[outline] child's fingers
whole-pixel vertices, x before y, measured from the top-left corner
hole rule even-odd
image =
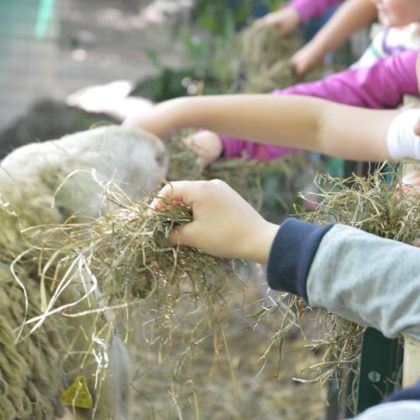
[[[194,227],[190,226],[192,222],[181,226],[177,226],[177,227],[173,229],[169,237],[169,244],[173,246],[183,245],[184,246],[195,246],[194,241],[190,239],[193,238],[197,235],[194,235]]]
[[[152,208],[157,209],[168,208],[167,200],[175,202],[191,207],[194,200],[194,194],[197,188],[196,184],[201,182],[199,181],[177,181],[165,185],[157,195],[157,197],[152,201],[151,206]]]
[[[210,131],[203,130],[195,134],[184,139],[184,143],[192,150],[197,154],[199,163],[204,169],[206,167],[215,161],[222,155],[223,151],[223,144],[220,138],[217,134]]]

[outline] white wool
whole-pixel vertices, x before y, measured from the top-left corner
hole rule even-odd
[[[102,202],[101,196],[102,190],[101,186],[90,173],[95,172],[97,178],[103,183],[113,179],[130,197],[139,199],[159,186],[161,178],[166,175],[168,161],[163,144],[155,137],[140,130],[113,126],[108,126],[67,136],[57,140],[31,144],[18,148],[7,156],[0,164],[0,197],[3,203],[12,202],[12,208],[39,211],[55,198],[56,210],[46,208],[44,220],[48,223],[60,223],[68,216],[76,213],[95,217],[100,213]],[[101,408],[113,410],[113,418],[126,419],[126,403],[131,372],[128,354],[124,344],[118,336],[114,336],[109,351],[110,364],[104,390],[106,397],[100,401],[110,408]],[[91,331],[90,318],[80,318],[80,331]],[[63,185],[56,195],[58,185]],[[68,178],[69,173],[75,174]]]
[[[31,183],[38,194],[49,194],[52,199],[57,188],[68,175],[74,173],[63,184],[55,199],[56,207],[64,213],[63,217],[76,213],[92,216],[98,216],[101,205],[101,187],[92,176],[93,172],[102,183],[113,179],[131,198],[140,198],[159,186],[161,178],[166,175],[168,161],[163,144],[155,137],[141,130],[114,126],[108,126],[66,136],[58,140],[29,144],[15,150],[3,159],[0,165],[0,190],[4,191],[4,186],[22,183]]]

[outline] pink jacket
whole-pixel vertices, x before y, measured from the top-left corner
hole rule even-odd
[[[416,74],[416,67],[417,51],[409,51],[397,55],[378,60],[373,66],[366,68],[351,68],[322,80],[293,86],[283,90],[275,90],[272,94],[281,95],[299,95],[316,97],[326,99],[335,102],[359,107],[375,109],[393,109],[400,105],[405,94],[419,96],[419,89]],[[248,159],[263,160],[271,160],[286,154],[300,151],[298,149],[254,143],[221,134],[220,136],[224,147],[224,152],[223,156],[227,158],[238,157],[245,155]]]
[[[287,6],[296,10],[300,17],[301,22],[305,22],[314,17],[319,17],[323,15],[329,8],[341,2],[340,0],[291,0]]]

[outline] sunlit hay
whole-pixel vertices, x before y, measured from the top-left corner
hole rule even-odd
[[[263,25],[258,21],[242,31],[239,35],[239,45],[240,57],[243,64],[244,82],[243,92],[251,92],[258,93],[269,92],[275,89],[282,89],[303,81],[296,76],[290,60],[294,53],[297,52],[302,45],[302,41],[298,33],[294,32],[286,36],[280,35],[278,31],[274,25]],[[315,69],[305,77],[305,81],[318,80],[322,75],[320,69]]]
[[[276,160],[266,161],[247,160],[243,158],[231,159],[219,159],[204,170],[200,165],[195,152],[178,138],[168,144],[168,152],[170,159],[168,179],[172,181],[181,180],[216,179],[222,179],[240,194],[267,218],[278,221],[280,216],[284,216],[290,211],[297,192],[303,189],[305,178],[301,174],[306,172],[309,164],[307,155],[300,153],[292,154]]]
[[[400,178],[399,168],[388,168],[384,165],[365,178],[354,175],[346,179],[332,177],[328,175],[321,175],[317,177],[316,182],[319,191],[317,195],[320,203],[316,211],[301,215],[304,219],[318,224],[333,223],[339,223],[354,227],[382,237],[399,241],[409,243],[420,236],[420,202],[413,186],[402,188]],[[331,314],[323,313],[323,321],[325,325],[325,335],[314,342],[314,346],[324,351],[323,362],[317,365],[310,366],[303,371],[303,377],[308,375],[309,379],[322,382],[352,369],[357,368],[360,355],[362,336],[365,328]]]
[[[388,168],[384,165],[376,170],[366,178],[355,175],[346,179],[334,178],[327,175],[317,176],[316,183],[320,192],[317,194],[321,200],[319,207],[315,212],[305,215],[305,219],[317,223],[335,222],[351,226],[385,238],[410,243],[420,235],[420,202],[417,194],[413,194],[414,187],[406,186],[402,188],[400,179],[399,168]]]
[[[230,287],[226,279],[234,277],[230,263],[203,254],[195,249],[184,247],[170,247],[166,242],[173,227],[191,220],[190,209],[168,202],[168,208],[160,211],[150,209],[151,196],[141,201],[133,201],[116,187],[110,187],[104,192],[110,209],[96,220],[82,224],[72,223],[70,219],[63,225],[35,227],[24,231],[25,239],[32,246],[31,255],[38,255],[41,281],[49,295],[43,312],[36,317],[28,318],[24,324],[28,336],[42,328],[46,319],[62,316],[75,319],[84,326],[83,334],[76,338],[74,345],[86,349],[86,343],[91,342],[91,348],[82,351],[70,346],[66,356],[77,369],[72,372],[73,377],[81,375],[87,377],[92,370],[96,379],[95,392],[100,395],[101,384],[108,374],[107,351],[114,330],[127,339],[132,333],[133,327],[127,324],[127,319],[137,322],[141,321],[131,317],[131,310],[135,309],[146,317],[148,325],[148,339],[159,344],[162,356],[175,353],[180,357],[173,362],[190,358],[196,345],[205,337],[211,337],[217,349],[223,336],[224,307],[228,299]],[[184,335],[184,340],[175,347],[172,338],[175,333]],[[97,353],[103,354],[99,362]]]

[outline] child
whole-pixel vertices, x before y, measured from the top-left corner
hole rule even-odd
[[[329,311],[361,325],[374,327],[390,338],[405,334],[420,340],[420,273],[418,269],[420,250],[412,246],[375,236],[351,227],[338,224],[319,227],[313,224],[289,218],[280,227],[263,219],[258,213],[223,181],[181,181],[166,185],[152,205],[158,208],[163,197],[187,204],[192,209],[193,221],[175,229],[169,240],[174,245],[192,246],[217,257],[248,259],[267,266],[267,281],[271,288],[288,291],[303,298],[312,306],[324,307]],[[231,118],[236,104],[236,97],[222,110],[216,97],[201,117],[211,125],[222,124],[230,131],[250,130],[252,136],[275,142],[278,137],[303,137],[312,148],[324,152],[337,146],[335,153],[359,159],[364,158],[392,157],[396,159],[410,153],[406,147],[409,142],[420,158],[420,109],[400,112],[366,110],[342,106],[311,98],[287,97],[267,97],[255,95],[249,98],[241,119]],[[371,408],[357,418],[361,420],[377,420],[400,418],[409,420],[420,418],[420,385],[393,395],[390,402]],[[301,112],[297,115],[283,116],[272,111],[287,110],[276,108],[279,102]],[[330,141],[337,136],[343,136],[338,144]],[[163,134],[169,127],[159,127]],[[276,103],[263,103],[268,100]],[[256,114],[254,107],[260,110]]]
[[[407,50],[420,49],[420,36],[418,23],[420,19],[420,2],[413,0],[348,0],[316,35],[313,39],[304,46],[293,56],[291,60],[298,75],[302,76],[320,62],[327,53],[335,50],[348,38],[353,31],[369,23],[373,19],[375,11],[371,8],[377,5],[379,18],[384,28],[378,32],[374,39],[363,55],[353,66],[368,66],[372,64],[378,59]]]
[[[326,54],[335,50],[347,40],[353,32],[367,25],[377,17],[377,11],[376,7],[371,0],[347,0],[342,5],[309,42],[308,42],[294,54],[291,60],[297,75],[302,76],[322,61]],[[306,6],[307,0],[304,5]]]
[[[321,227],[293,219],[287,219],[280,228],[266,221],[234,191],[223,182],[216,181],[181,181],[165,186],[159,195],[187,203],[192,209],[194,221],[177,229],[171,238],[172,243],[193,246],[213,255],[230,258],[234,257],[245,258],[267,265],[267,279],[271,288],[284,290],[300,295],[313,307],[320,306],[342,317],[366,326],[377,328],[389,337],[405,334],[420,339],[420,274],[418,267],[420,252],[418,248],[395,241],[384,239],[350,227],[338,224]],[[392,402],[372,408],[357,418],[375,420],[400,418],[413,420],[420,418],[420,386],[392,395]],[[404,398],[415,400],[409,404],[405,403]]]
[[[407,157],[420,159],[413,148],[416,143],[412,139],[408,141],[410,150],[404,157],[394,151],[390,153],[384,142],[388,128],[399,111],[377,111],[340,105],[316,98],[287,95],[229,95],[179,98],[164,102],[154,107],[148,114],[126,121],[126,125],[137,126],[153,133],[164,140],[168,140],[177,129],[192,127],[224,133],[224,146],[228,145],[232,136],[244,138],[255,143],[241,142],[242,149],[252,146],[252,157],[269,158],[276,154],[279,146],[294,147],[349,159],[371,161]],[[418,95],[419,91],[416,75],[416,59],[420,54],[408,52],[385,60],[386,77],[374,68],[369,71],[365,69],[354,69],[350,73],[357,76],[360,84],[376,76],[376,89],[361,91],[355,94],[347,83],[337,75],[334,79],[341,83],[341,91],[337,88],[337,93],[348,93],[349,98],[354,99],[355,104],[368,103],[372,107],[395,107],[401,99],[401,91]],[[205,133],[207,154],[202,153],[209,161],[214,160],[222,151],[222,145],[218,136]],[[381,101],[383,90],[389,90],[388,101]],[[238,152],[238,147],[231,152],[229,148],[223,152],[229,157]],[[400,71],[404,63],[410,64],[405,73]]]
[[[353,68],[329,77],[321,81],[293,86],[287,89],[273,91],[277,95],[300,95],[313,96],[326,99],[345,104],[370,108],[394,108],[401,104],[404,94],[417,96],[419,93],[415,76],[415,60],[418,52],[410,51],[376,61],[372,66],[365,68]],[[275,147],[249,142],[247,137],[239,138],[206,131],[202,131],[188,140],[198,153],[202,164],[207,165],[219,157],[231,158],[244,156],[249,159],[266,160],[278,158],[286,154],[300,151],[292,147]],[[420,0],[387,0],[389,1],[375,2],[385,23],[396,25],[419,21]],[[136,125],[135,118],[126,122],[127,125]],[[260,139],[254,139],[255,143]]]
[[[276,95],[302,95],[318,97],[349,105],[371,108],[394,108],[401,104],[404,94],[419,96],[415,73],[415,61],[418,54],[416,51],[407,51],[397,55],[378,60],[372,66],[365,68],[353,68],[329,77],[321,81],[294,86],[282,91],[277,90],[272,93]],[[277,158],[289,153],[297,152],[298,143],[289,143],[287,148],[261,145],[261,140],[245,136],[241,138],[229,136],[220,129],[220,135],[214,132],[202,131],[194,136],[189,141],[198,152],[203,165],[209,164],[220,156],[227,158],[243,156],[244,151],[248,159],[267,160]],[[420,19],[416,11],[420,10],[420,0],[389,0],[376,2],[382,18],[392,24],[406,24],[410,15],[413,23]],[[125,122],[127,126],[137,125],[135,117]],[[198,128],[210,129],[209,127],[193,125]],[[248,141],[253,139],[254,143]]]
[[[281,35],[287,35],[296,29],[299,24],[308,22],[311,18],[318,18],[322,16],[330,9],[340,3],[340,0],[292,0],[278,10],[268,14],[259,20],[262,24],[275,25]],[[367,0],[356,0],[364,2]]]

